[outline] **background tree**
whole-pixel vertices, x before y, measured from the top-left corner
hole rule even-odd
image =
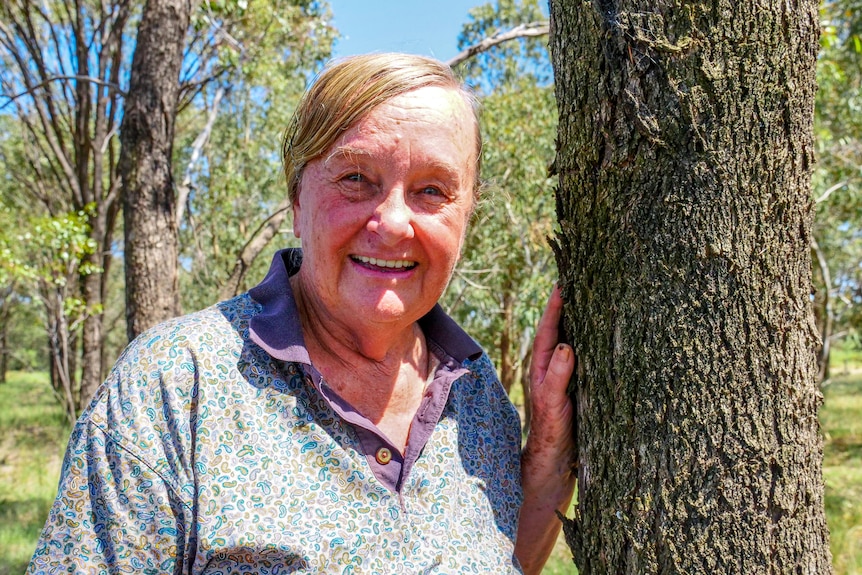
[[[830,573],[828,537],[823,510],[822,451],[816,415],[820,397],[814,382],[817,336],[812,324],[810,293],[812,127],[819,21],[816,1],[785,3],[648,2],[644,0],[586,3],[563,0],[551,2],[551,47],[560,119],[556,165],[560,175],[557,254],[566,307],[567,330],[579,359],[573,392],[577,407],[579,501],[576,518],[564,528],[581,573]]]
[[[11,296],[18,287],[23,293],[34,294],[41,303],[44,329],[48,336],[48,348],[51,358],[51,384],[70,424],[74,423],[82,401],[75,377],[78,359],[75,349],[79,332],[78,327],[87,316],[87,308],[76,287],[79,278],[95,272],[90,266],[91,256],[97,245],[90,235],[88,213],[80,212],[53,217],[30,217],[26,223],[25,230],[16,238],[0,237],[0,257],[3,263],[0,269],[0,283],[5,284]],[[25,261],[22,248],[27,245]]]
[[[476,88],[481,101],[481,127],[484,139],[481,199],[465,243],[464,255],[444,299],[448,311],[477,338],[493,359],[504,387],[509,390],[517,384],[523,385],[525,408],[529,410],[529,389],[526,371],[534,327],[540,311],[535,304],[549,293],[554,276],[553,255],[546,240],[552,233],[554,218],[552,192],[556,180],[548,175],[549,158],[553,157],[556,114],[546,38],[530,36],[505,42],[471,56],[457,68]],[[463,50],[535,22],[546,22],[546,17],[536,0],[515,1],[502,0],[473,8],[459,39],[459,49]]]
[[[862,116],[862,4],[857,0],[832,0],[822,4],[821,17],[824,24],[818,68],[818,86],[815,127],[818,162],[813,184],[817,206],[812,247],[814,252],[815,306],[817,322],[823,344],[819,358],[819,379],[825,383],[828,379],[829,354],[834,341],[846,338],[858,346],[858,327],[862,320],[862,241],[859,230],[862,225]]]
[[[103,319],[106,279],[111,267],[115,226],[120,207],[120,188],[116,170],[117,146],[116,136],[121,118],[123,70],[127,70],[131,51],[128,35],[136,20],[135,3],[126,0],[66,2],[40,2],[18,0],[0,3],[0,85],[6,101],[3,107],[14,112],[17,120],[0,153],[6,177],[18,184],[5,188],[26,215],[36,212],[50,218],[81,212],[89,214],[88,232],[98,248],[89,253],[85,268],[90,271],[66,287],[79,295],[85,310],[80,336],[80,385],[87,398],[101,381]]]
[[[185,137],[195,134],[177,168],[185,167],[181,182],[167,176],[159,201],[148,201],[145,209],[125,210],[126,218],[139,217],[146,228],[159,221],[159,227],[133,235],[151,243],[150,266],[137,265],[127,246],[127,285],[135,284],[135,290],[127,289],[127,316],[142,315],[139,328],[129,328],[129,336],[177,312],[176,282],[182,282],[187,302],[194,309],[243,291],[245,276],[259,254],[279,231],[287,211],[285,193],[277,184],[280,171],[277,152],[280,136],[310,71],[318,68],[330,53],[334,32],[328,24],[328,5],[306,0],[258,0],[253,6],[248,2],[205,3],[192,28],[209,30],[210,39],[196,31],[191,44],[200,55],[184,58],[188,79],[181,82],[182,98],[178,107],[190,107],[193,130],[184,129]],[[178,257],[157,253],[172,241],[186,242],[179,250],[194,282],[178,277],[176,270],[165,270],[164,261],[176,262]],[[147,298],[140,290],[149,283]],[[160,308],[162,313],[142,319]]]
[[[117,295],[123,284],[110,263],[124,252],[114,236],[122,202],[118,173],[119,125],[123,116],[140,5],[122,0],[80,2],[17,0],[0,4],[0,82],[3,98],[3,146],[0,150],[4,198],[21,223],[31,216],[60,217],[69,213],[85,212],[90,236],[99,247],[88,255],[87,272],[69,286],[84,303],[85,314],[73,345],[81,369],[79,397],[88,397],[101,381],[103,373],[125,341],[110,330],[124,325],[122,309],[106,305],[125,305]],[[263,81],[294,86],[314,70],[328,50],[334,33],[327,23],[328,9],[326,3],[303,0],[230,0],[222,2],[204,1],[192,15],[183,49],[178,104],[168,114],[180,114],[177,125],[178,142],[173,151],[174,172],[184,174],[177,188],[176,228],[184,229],[190,194],[202,202],[208,193],[198,177],[208,169],[200,161],[219,111],[219,102],[230,101],[230,85],[248,87],[250,100],[261,95]],[[242,217],[264,219],[272,204],[262,199],[251,183],[242,191],[256,211]],[[254,71],[259,60],[265,60],[278,72],[254,85],[245,81],[247,71]],[[157,276],[170,285],[173,273]],[[221,245],[222,251],[233,252],[233,246]],[[279,147],[273,140],[270,155]]]
[[[158,323],[176,315],[178,311],[177,242],[175,195],[172,167],[174,132],[180,89],[179,79],[184,53],[184,38],[196,3],[192,0],[147,0],[139,27],[121,129],[121,149],[119,161],[119,172],[123,187],[124,249],[126,300],[126,327],[129,340]]]
[[[292,244],[292,230],[283,230],[289,207],[281,174],[280,144],[282,135],[311,73],[320,68],[330,55],[335,35],[328,6],[320,3],[271,0],[231,19],[232,25],[219,30],[231,48],[223,57],[240,63],[229,73],[219,74],[217,80],[204,87],[195,97],[207,104],[184,111],[185,126],[181,126],[179,136],[182,152],[179,163],[187,167],[178,193],[182,302],[185,309],[197,309],[242,292],[265,273],[269,257],[257,259],[273,239],[279,238],[279,247]],[[199,136],[207,133],[205,143]],[[197,160],[190,159],[197,152]]]

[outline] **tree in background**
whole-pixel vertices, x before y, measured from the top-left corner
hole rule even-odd
[[[120,188],[116,170],[118,143],[116,138],[122,111],[124,71],[128,68],[130,53],[129,34],[136,20],[135,3],[126,0],[66,2],[39,2],[20,0],[0,3],[0,85],[6,100],[3,107],[14,112],[17,121],[4,143],[1,159],[8,185],[3,190],[22,213],[21,222],[34,212],[49,218],[62,218],[64,214],[84,212],[88,218],[88,234],[97,247],[87,253],[83,268],[89,271],[66,286],[72,296],[84,302],[80,333],[80,385],[83,397],[89,397],[101,381],[103,316],[106,282],[112,260],[115,225],[120,207]]]
[[[15,113],[3,117],[8,127],[0,156],[3,166],[4,199],[19,215],[19,223],[32,214],[56,218],[71,213],[87,213],[87,230],[98,247],[86,255],[86,273],[68,286],[83,303],[83,321],[73,323],[79,329],[72,343],[81,371],[79,397],[87,399],[101,382],[104,368],[114,361],[103,353],[110,334],[104,327],[105,303],[118,301],[115,291],[122,285],[111,271],[112,259],[123,250],[114,237],[123,197],[118,175],[119,127],[123,115],[140,6],[127,0],[37,2],[29,0],[0,3],[0,79],[5,109]],[[207,192],[194,177],[202,171],[199,160],[218,112],[218,89],[240,83],[257,59],[297,63],[287,79],[275,77],[268,80],[293,84],[296,77],[304,78],[319,63],[313,54],[327,53],[332,34],[326,20],[329,11],[325,3],[302,0],[232,0],[215,2],[204,1],[191,18],[182,60],[178,106],[164,108],[168,115],[182,113],[176,126],[182,143],[174,148],[174,162],[184,162],[176,171],[185,175],[176,192],[184,209],[190,193],[203,202]],[[243,191],[264,217],[268,202],[254,202],[258,192],[250,186]],[[169,286],[174,280],[170,272],[157,278]],[[177,228],[181,228],[182,209],[176,209]],[[111,321],[108,328],[123,322]],[[188,137],[197,128],[197,136]]]
[[[79,278],[95,272],[90,266],[90,256],[97,246],[91,236],[88,223],[91,215],[82,211],[53,217],[30,217],[16,237],[6,233],[0,238],[0,288],[14,296],[19,288],[21,293],[35,294],[43,309],[44,330],[48,335],[48,347],[51,358],[51,384],[70,424],[74,423],[81,404],[80,390],[76,385],[75,373],[78,368],[78,357],[75,350],[79,324],[87,317],[86,305],[76,287]],[[9,317],[5,317],[2,329],[6,332]]]
[[[124,247],[126,306],[126,329],[129,340],[158,323],[178,315],[177,240],[175,192],[172,169],[174,134],[180,90],[179,78],[184,54],[185,35],[196,3],[192,0],[146,0],[138,30],[135,51],[130,71],[129,90],[125,101],[120,134],[121,145],[118,169],[123,189]]]
[[[482,177],[484,184],[479,205],[465,241],[464,255],[444,299],[444,306],[490,353],[506,391],[519,383],[523,385],[526,410],[530,406],[527,368],[533,332],[540,310],[535,303],[547,297],[554,279],[553,257],[546,239],[552,234],[554,220],[553,191],[555,179],[549,176],[549,159],[553,157],[556,113],[545,37],[528,37],[504,43],[467,59],[456,70],[478,89],[481,102],[481,127],[484,139]],[[459,48],[464,49],[517,27],[547,19],[536,0],[502,0],[471,9],[471,22],[465,25],[459,40]]]
[[[179,187],[180,280],[183,308],[197,309],[238,294],[262,277],[270,258],[258,258],[274,238],[282,237],[282,229],[289,210],[282,174],[280,151],[281,138],[308,79],[330,57],[335,30],[328,24],[332,16],[326,4],[276,0],[269,0],[269,8],[250,11],[225,33],[234,49],[228,55],[241,63],[241,74],[222,75],[195,96],[208,104],[183,112],[185,122],[178,135],[183,150],[180,165],[188,166]],[[206,146],[202,145],[201,134],[207,134]]]
[[[204,78],[188,85],[182,105],[197,107],[198,131],[189,144],[183,179],[175,182],[171,175],[169,145],[173,140],[166,130],[158,135],[164,155],[159,164],[162,184],[139,197],[144,203],[126,211],[126,275],[127,293],[127,317],[140,316],[140,326],[127,328],[131,337],[157,322],[178,313],[177,282],[181,280],[175,270],[166,270],[164,261],[175,262],[180,252],[196,282],[183,281],[185,299],[195,308],[242,291],[246,272],[280,227],[287,211],[283,187],[272,185],[280,171],[278,155],[280,136],[309,74],[329,56],[334,32],[327,23],[330,14],[325,4],[303,0],[259,0],[253,4],[245,2],[205,3],[194,29],[205,24],[214,30],[210,43],[193,36],[192,46],[223,45],[214,64],[206,64],[207,55],[197,58],[183,57],[187,67]],[[137,238],[151,255],[139,264],[130,237]],[[165,74],[161,59],[142,58],[142,62],[160,62],[151,74]],[[182,46],[177,42],[156,41],[153,45],[159,49],[166,44]],[[140,222],[141,228],[131,233],[130,219]],[[178,251],[171,242],[187,241]],[[138,176],[150,186],[155,178]],[[148,113],[139,116],[142,120],[153,115]],[[158,22],[170,20],[160,16]]]
[[[860,233],[862,213],[862,3],[857,0],[831,0],[822,5],[821,18],[824,23],[818,67],[818,87],[815,123],[818,164],[814,176],[814,195],[817,205],[813,239],[816,317],[823,344],[819,358],[819,379],[825,383],[828,379],[829,354],[832,342],[848,337],[858,345],[860,324],[862,319],[862,237]]]
[[[557,255],[566,306],[567,332],[579,357],[573,392],[577,415],[578,502],[575,519],[564,527],[580,573],[830,573],[831,569],[823,506],[822,451],[816,412],[821,399],[815,384],[817,334],[812,324],[810,254],[812,206],[810,180],[814,158],[812,126],[819,23],[817,2],[592,2],[551,1],[551,45],[560,120],[556,164],[559,174]]]

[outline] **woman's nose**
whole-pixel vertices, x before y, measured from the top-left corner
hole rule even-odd
[[[412,215],[412,211],[405,201],[404,194],[401,190],[392,190],[382,202],[376,208],[368,224],[368,230],[380,236],[386,243],[394,245],[403,240],[412,238],[414,234]]]

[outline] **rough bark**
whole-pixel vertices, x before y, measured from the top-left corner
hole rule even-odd
[[[816,414],[822,399],[815,384],[817,333],[812,321],[810,255],[812,206],[810,188],[815,61],[819,36],[817,1],[753,1],[551,1],[551,47],[560,117],[556,168],[559,174],[557,259],[566,307],[566,329],[579,357],[572,395],[577,407],[579,483],[577,515],[564,529],[582,575],[676,573],[770,574],[779,573],[822,574],[831,572],[821,475],[822,449]]]
[[[149,327],[178,313],[177,272],[178,259],[175,195],[171,166],[172,147],[185,33],[188,28],[193,0],[148,0],[140,23],[121,132],[120,172],[124,188],[124,218],[127,334],[131,339]]]

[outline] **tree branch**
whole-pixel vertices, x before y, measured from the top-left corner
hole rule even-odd
[[[840,182],[832,186],[823,193],[820,197],[815,200],[815,204],[818,204],[824,201],[834,192],[838,190],[847,185],[846,181]]]
[[[549,22],[534,22],[520,25],[508,31],[498,33],[491,37],[484,39],[478,43],[465,49],[454,57],[446,62],[450,67],[454,67],[474,56],[502,43],[512,40],[525,37],[534,37],[548,35],[549,31]]]
[[[238,294],[245,275],[254,260],[277,233],[291,206],[289,199],[285,197],[272,214],[266,218],[251,235],[249,240],[243,247],[237,257],[234,267],[226,281],[222,285],[220,291],[220,300],[228,299]]]
[[[52,82],[60,80],[68,80],[72,79],[82,81],[87,81],[113,89],[116,92],[125,97],[128,94],[117,85],[91,76],[81,75],[58,75],[52,76],[24,91],[15,95],[8,97],[8,101],[0,107],[0,111],[17,99],[30,94]]]
[[[183,220],[186,203],[190,194],[193,170],[200,158],[202,151],[208,140],[215,122],[217,118],[220,102],[226,91],[224,87],[219,87],[216,91],[206,124],[201,132],[196,138],[193,143],[190,158],[186,167],[183,179],[181,183],[178,187],[178,191],[176,221],[177,228],[179,228]]]

